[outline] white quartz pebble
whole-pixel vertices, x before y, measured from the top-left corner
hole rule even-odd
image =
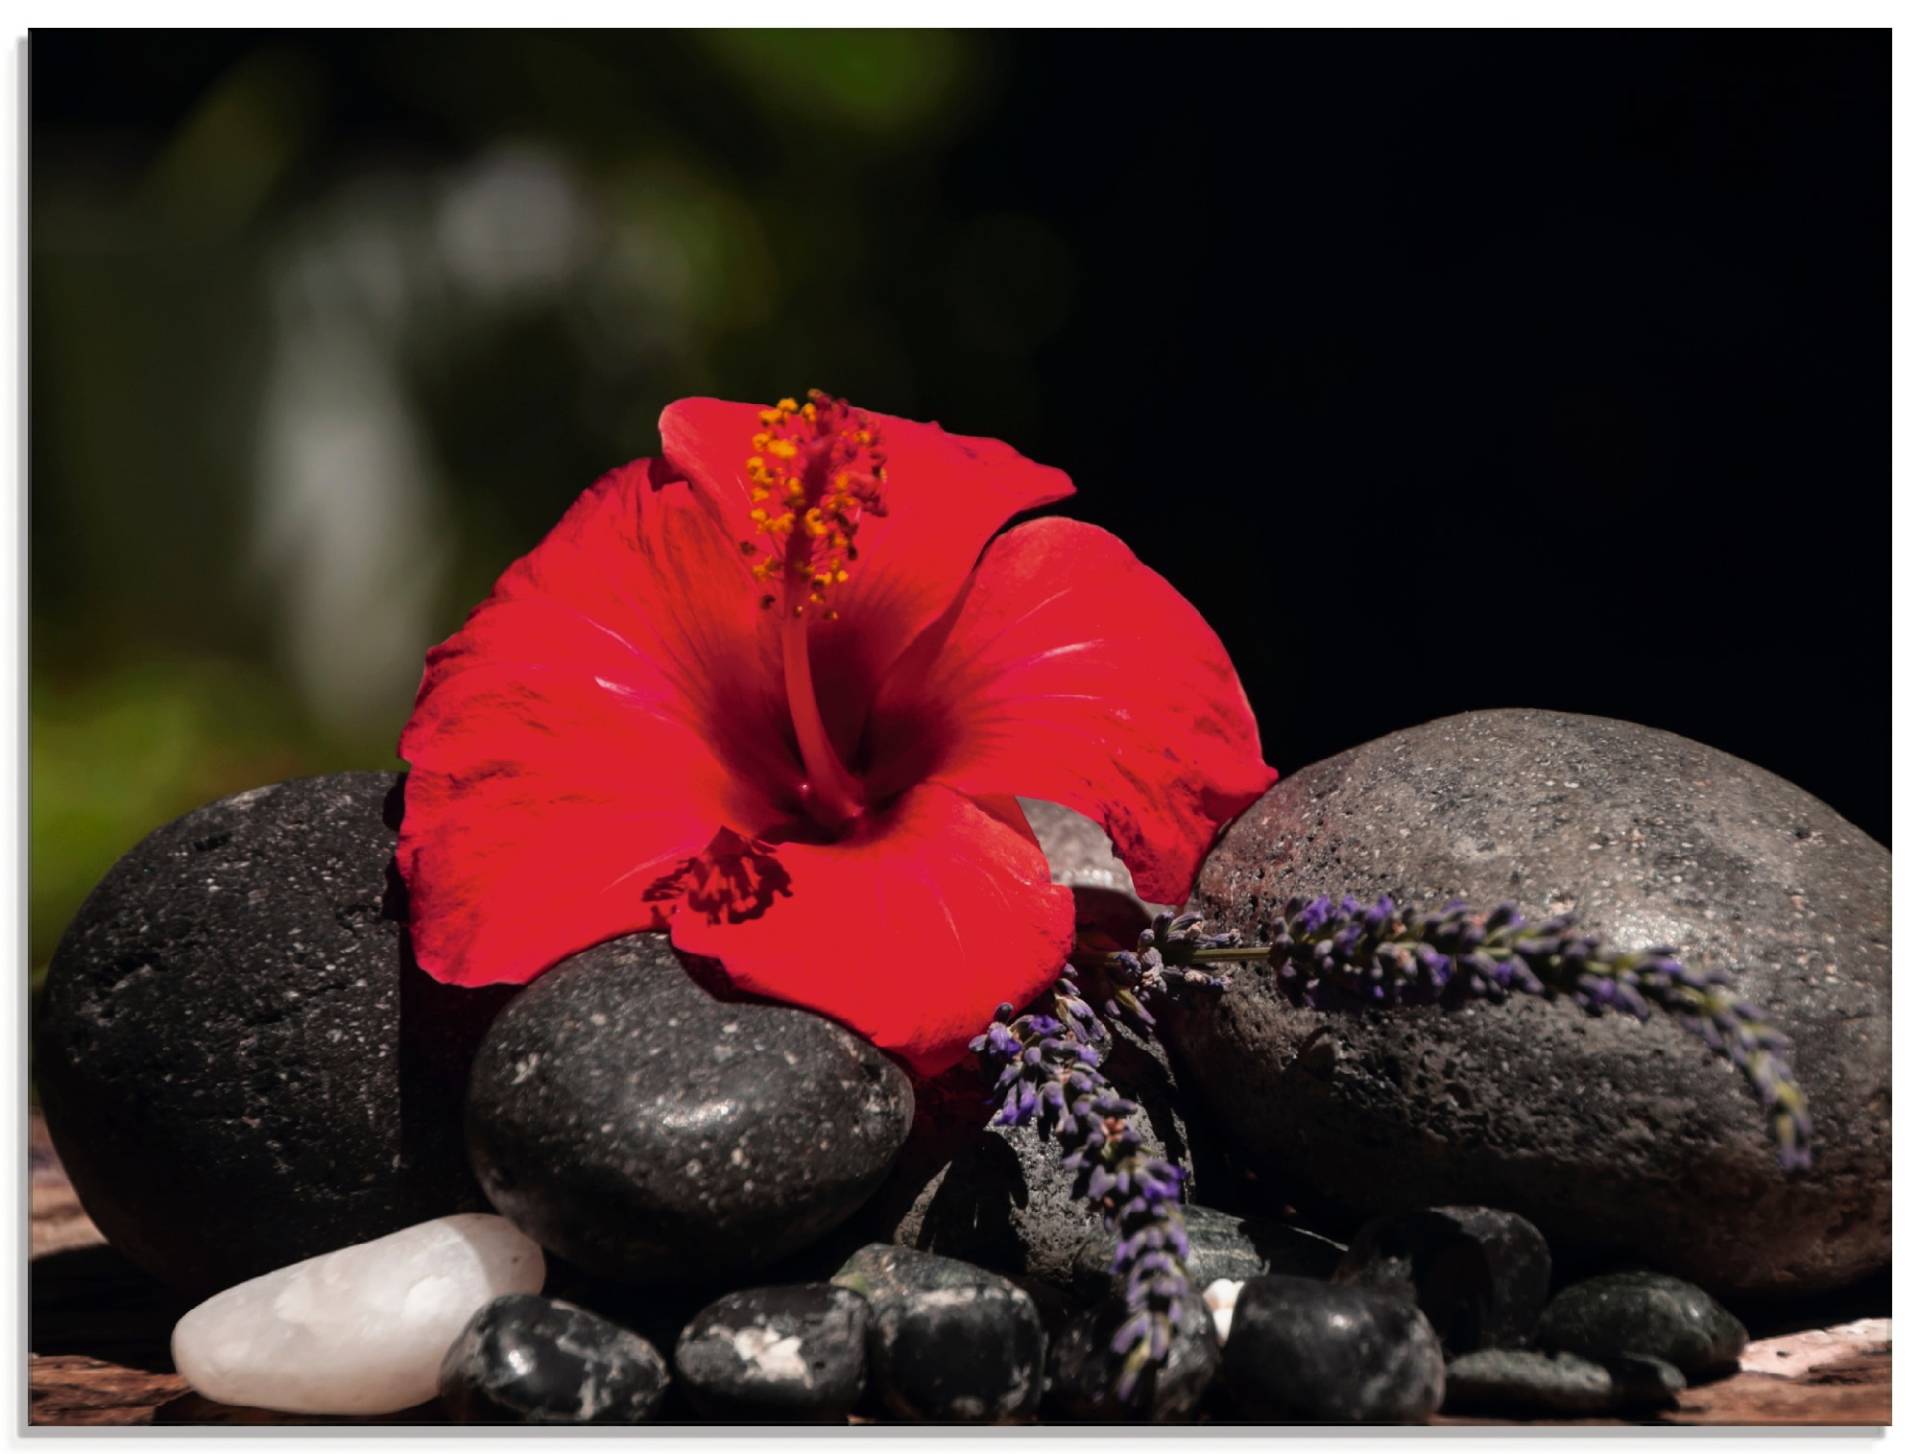
[[[1223,1347],[1229,1335],[1238,1295],[1244,1285],[1244,1281],[1223,1278],[1213,1282],[1204,1291],[1203,1300],[1213,1319],[1218,1341]]]
[[[502,1293],[539,1293],[546,1275],[542,1249],[504,1218],[490,1213],[447,1216],[279,1269],[223,1291],[189,1311],[174,1328],[171,1350],[177,1370],[198,1393],[217,1402],[295,1413],[374,1415],[404,1410],[435,1398],[440,1361],[473,1314]]]

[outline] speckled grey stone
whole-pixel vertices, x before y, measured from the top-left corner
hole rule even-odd
[[[1179,1423],[1189,1421],[1215,1379],[1221,1357],[1211,1318],[1197,1292],[1182,1299],[1182,1318],[1171,1339],[1165,1365],[1144,1375],[1124,1402],[1115,1391],[1121,1361],[1112,1353],[1112,1340],[1130,1314],[1122,1297],[1114,1296],[1080,1313],[1049,1343],[1047,1387],[1043,1408],[1048,1417],[1097,1422]]]
[[[86,900],[57,948],[38,1008],[33,1068],[50,1133],[85,1208],[117,1249],[146,1270],[197,1297],[297,1261],[453,1212],[486,1210],[458,1135],[466,1067],[489,1020],[514,989],[471,990],[436,984],[410,961],[403,891],[390,863],[402,806],[399,777],[384,773],[345,773],[292,781],[224,798],[155,831],[120,860]]]
[[[1417,1301],[1450,1357],[1486,1347],[1507,1348],[1526,1346],[1546,1301],[1553,1274],[1550,1251],[1544,1237],[1530,1222],[1512,1213],[1485,1207],[1441,1207],[1377,1218],[1360,1229],[1331,1276],[1335,1282],[1404,1288]]]
[[[869,1365],[872,1384],[888,1412],[899,1418],[926,1423],[993,1424],[1024,1422],[1036,1413],[1043,1393],[1046,1341],[1038,1311],[1027,1294],[1003,1278],[983,1273],[975,1283],[913,1292],[875,1304],[869,1339]]]
[[[647,1340],[591,1312],[538,1295],[514,1294],[494,1299],[477,1313],[446,1353],[439,1376],[440,1401],[455,1422],[467,1424],[622,1425],[650,1422],[659,1411],[671,1379],[664,1358]]]
[[[865,1391],[869,1305],[861,1295],[842,1287],[818,1283],[745,1289],[730,1293],[700,1311],[682,1332],[675,1351],[675,1366],[685,1393],[704,1415],[719,1422],[842,1423]]]
[[[1324,1279],[1331,1276],[1344,1251],[1339,1244],[1305,1229],[1257,1217],[1244,1217],[1199,1204],[1189,1204],[1180,1208],[1190,1249],[1186,1262],[1189,1284],[1200,1291],[1220,1279],[1240,1281],[1267,1274],[1299,1275]],[[1089,1301],[1106,1294],[1118,1280],[1113,1273],[1114,1238],[1103,1228],[1083,1243],[1075,1259],[1074,1291]]]
[[[1240,1408],[1255,1418],[1287,1422],[1334,1423],[1423,1423],[1441,1404],[1445,1364],[1439,1341],[1419,1310],[1401,1295],[1383,1289],[1329,1284],[1310,1279],[1276,1275],[1251,1279],[1240,1290],[1224,1352],[1222,1372]]]
[[[1577,1418],[1672,1406],[1685,1383],[1677,1369],[1666,1366],[1672,1385],[1649,1376],[1647,1359],[1624,1382],[1604,1365],[1566,1352],[1547,1354],[1511,1348],[1485,1348],[1456,1358],[1446,1366],[1446,1413],[1451,1414],[1515,1414]]]
[[[1702,1289],[1680,1279],[1645,1271],[1626,1271],[1588,1279],[1561,1290],[1548,1305],[1539,1322],[1537,1338],[1542,1348],[1599,1359],[1638,1354],[1668,1362],[1695,1381],[1736,1370],[1748,1333],[1740,1321]]]
[[[1078,890],[1087,889],[1116,894],[1139,905],[1143,918],[1162,905],[1147,905],[1137,897],[1130,871],[1117,857],[1102,825],[1074,811],[1050,802],[1023,798],[1018,801],[1049,864],[1052,881]]]
[[[468,1142],[475,1170],[492,1204],[547,1248],[593,1272],[627,1282],[678,1282],[749,1275],[813,1241],[847,1218],[880,1184],[912,1121],[913,1094],[906,1075],[869,1043],[819,1015],[779,1005],[717,1000],[684,968],[664,936],[644,934],[614,940],[574,956],[536,981],[497,1019],[474,1062],[467,1115]]]
[[[1293,1008],[1259,968],[1237,974],[1233,992],[1170,1023],[1185,1079],[1201,1090],[1266,1182],[1314,1203],[1320,1215],[1362,1216],[1451,1202],[1488,1202],[1526,1215],[1562,1253],[1631,1253],[1723,1291],[1786,1292],[1838,1288],[1886,1265],[1890,1255],[1890,854],[1813,797],[1753,765],[1663,731],[1574,714],[1516,710],[1469,713],[1394,734],[1304,769],[1271,790],[1231,828],[1202,871],[1193,905],[1214,921],[1253,933],[1293,894],[1382,894],[1424,909],[1458,896],[1485,907],[1510,898],[1532,917],[1577,909],[1583,926],[1625,948],[1676,944],[1694,964],[1730,968],[1740,990],[1790,1033],[1817,1134],[1811,1175],[1783,1174],[1757,1105],[1740,1076],[1674,1023],[1584,1016],[1574,1005],[1523,999],[1453,1011],[1427,1007],[1361,1015]]]

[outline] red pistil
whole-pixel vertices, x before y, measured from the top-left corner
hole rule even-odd
[[[808,776],[799,791],[810,815],[824,827],[837,831],[862,813],[866,805],[859,785],[841,762],[830,741],[819,710],[809,665],[807,619],[797,608],[786,615],[782,628],[782,655],[788,706]]]
[[[865,514],[885,515],[881,492],[886,473],[877,430],[864,414],[818,390],[811,390],[806,405],[788,398],[759,414],[761,429],[752,437],[753,454],[745,461],[754,524],[770,541],[768,553],[752,566],[755,579],[781,586],[762,597],[762,606],[781,609],[783,671],[789,710],[807,774],[800,791],[810,815],[826,829],[840,830],[862,813],[866,805],[860,786],[841,762],[824,727],[812,679],[808,651],[808,612],[825,608],[828,620],[837,616],[828,606],[829,592],[846,581],[857,553],[853,541]],[[754,540],[742,540],[741,549],[750,556],[760,553]]]

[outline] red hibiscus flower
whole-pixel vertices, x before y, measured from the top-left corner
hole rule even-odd
[[[1001,1001],[1024,1003],[1048,984],[1072,946],[1072,897],[1056,885],[1012,794],[1057,801],[1103,822],[1146,899],[1182,901],[1216,832],[1273,782],[1244,693],[1218,638],[1191,606],[1108,532],[1067,519],[1037,519],[990,540],[1011,515],[1071,495],[1069,479],[1000,443],[859,410],[818,394],[769,409],[708,399],[678,401],[662,414],[663,457],[614,470],[589,490],[533,552],[513,565],[456,636],[432,650],[399,751],[412,767],[397,860],[410,890],[415,955],[436,979],[469,985],[530,980],[569,954],[624,932],[666,928],[680,950],[716,960],[738,988],[830,1014],[930,1074],[954,1062]]]

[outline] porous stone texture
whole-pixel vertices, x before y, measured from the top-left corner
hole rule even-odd
[[[447,1349],[477,1311],[502,1293],[539,1291],[546,1273],[541,1249],[504,1219],[490,1214],[463,1214],[435,1220],[295,1264],[227,1289],[192,1309],[177,1323],[170,1343],[174,1364],[196,1392],[219,1403],[298,1413],[364,1415],[398,1412],[433,1399]]]
[[[870,1378],[885,1407],[892,1415],[917,1422],[976,1424],[1021,1423],[1036,1414],[1043,1392],[1046,1340],[1037,1308],[1028,1295],[1005,1279],[982,1273],[974,1283],[913,1292],[881,1302],[874,1310],[869,1341]]]
[[[1145,1422],[1161,1424],[1188,1422],[1211,1386],[1221,1361],[1210,1312],[1198,1295],[1190,1293],[1180,1303],[1181,1319],[1170,1340],[1165,1366],[1144,1376],[1125,1400],[1118,1396],[1116,1378],[1120,1362],[1112,1352],[1112,1340],[1130,1315],[1123,1298],[1116,1295],[1080,1313],[1050,1342],[1044,1411],[1049,1417],[1098,1422]]]
[[[684,967],[663,935],[640,934],[608,942],[572,957],[537,980],[497,1019],[474,1062],[466,1126],[473,1165],[491,1202],[551,1250],[592,1272],[626,1282],[703,1282],[750,1275],[815,1240],[849,1216],[879,1186],[912,1121],[913,1095],[907,1076],[869,1043],[819,1015],[783,1006],[715,999]]]
[[[1238,1294],[1224,1351],[1223,1374],[1241,1410],[1260,1420],[1324,1423],[1420,1423],[1440,1407],[1446,1364],[1437,1338],[1418,1309],[1399,1293],[1375,1288],[1333,1285],[1310,1279],[1274,1275],[1247,1280]]]
[[[475,1314],[443,1357],[438,1378],[439,1396],[449,1416],[459,1423],[526,1425],[622,1425],[648,1422],[658,1414],[671,1379],[664,1359],[646,1339],[588,1311],[546,1297],[514,1293],[493,1300]]]
[[[404,892],[390,862],[402,808],[401,777],[383,773],[346,773],[284,782],[217,801],[155,831],[120,860],[83,904],[56,951],[37,1009],[33,1070],[52,1138],[90,1216],[127,1258],[196,1297],[278,1267],[454,1211],[486,1209],[459,1140],[460,1108],[468,1063],[491,1017],[514,990],[440,986],[410,960]]]
[[[988,1125],[994,1113],[978,1070],[968,1065],[922,1087],[913,1130],[889,1177],[857,1220],[861,1235],[955,1258],[1066,1289],[1074,1286],[1085,1246],[1111,1240],[1096,1209],[1074,1193],[1073,1175],[1060,1167],[1060,1144],[1032,1123],[1017,1127]],[[1168,1069],[1130,1031],[1119,1031],[1101,1069],[1115,1086],[1143,1107],[1133,1124],[1142,1132],[1146,1154],[1167,1158],[1196,1182],[1187,1125]]]
[[[1601,1359],[1622,1355],[1640,1355],[1668,1362],[1694,1381],[1737,1370],[1748,1337],[1744,1325],[1704,1290],[1674,1277],[1643,1271],[1628,1271],[1604,1275],[1571,1285],[1557,1293],[1541,1317],[1536,1335],[1542,1348]]]
[[[1791,1293],[1837,1288],[1885,1266],[1890,1258],[1890,854],[1810,795],[1751,764],[1672,734],[1609,719],[1533,710],[1472,712],[1396,733],[1304,769],[1274,787],[1231,828],[1204,867],[1192,905],[1215,923],[1257,935],[1291,895],[1390,895],[1423,910],[1460,897],[1481,908],[1511,899],[1532,918],[1576,910],[1583,927],[1624,949],[1675,945],[1692,965],[1730,969],[1740,992],[1789,1034],[1816,1131],[1812,1174],[1785,1174],[1743,1078],[1674,1022],[1588,1017],[1571,1004],[1518,997],[1500,1006],[1423,1007],[1357,1014],[1295,1008],[1262,965],[1241,967],[1231,992],[1170,1018],[1184,1080],[1201,1091],[1265,1181],[1347,1219],[1449,1202],[1490,1202],[1528,1216],[1563,1253],[1636,1255],[1723,1291]]]
[[[718,1422],[843,1423],[865,1390],[869,1304],[860,1294],[827,1283],[745,1289],[727,1294],[698,1313],[682,1333],[674,1353],[683,1390],[701,1413]]]
[[[1552,1277],[1551,1251],[1537,1227],[1514,1214],[1485,1207],[1443,1207],[1375,1219],[1361,1228],[1331,1276],[1335,1282],[1403,1288],[1416,1300],[1450,1357],[1485,1348],[1524,1347],[1547,1300]]]

